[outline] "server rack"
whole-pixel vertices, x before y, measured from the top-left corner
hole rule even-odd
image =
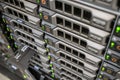
[[[2,0],[0,1],[1,19],[1,29],[2,33],[6,38],[9,44],[8,48],[12,49],[11,56],[5,62],[10,68],[10,70],[27,80],[120,80],[120,54],[119,56],[120,49],[119,43],[120,29],[120,14],[119,10],[120,6],[120,0]],[[16,59],[17,62],[22,54],[28,54],[21,52],[21,50],[25,51],[29,47],[37,54],[31,55],[28,62],[27,68],[22,69],[27,65],[22,66],[18,65],[11,60],[11,57],[13,60],[13,55]],[[2,50],[1,50],[3,55],[9,55]],[[20,68],[19,75],[16,71]],[[6,56],[2,57],[6,59]],[[22,60],[26,60],[23,57]],[[20,47],[24,45],[24,47]],[[28,56],[23,56],[26,57]]]

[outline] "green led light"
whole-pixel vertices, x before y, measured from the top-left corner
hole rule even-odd
[[[37,3],[40,3],[40,0],[36,0]]]
[[[48,43],[48,40],[47,39],[43,40],[46,42],[44,43]]]
[[[54,70],[52,68],[51,72],[54,73]]]
[[[15,48],[19,48],[18,47],[15,43],[14,46]]]
[[[53,64],[50,64],[50,67],[53,67]]]
[[[13,36],[10,36],[10,39],[13,39]]]
[[[42,13],[39,13],[40,20],[41,18],[42,20],[42,15],[43,17]]]
[[[53,72],[51,76],[53,78],[55,78],[55,76]]]
[[[112,49],[115,45],[115,43],[113,42],[112,43],[111,41],[110,46]]]
[[[120,31],[120,26],[117,26],[116,29],[116,33],[119,33]]]
[[[50,51],[49,48],[46,48],[46,51],[49,52]]]
[[[106,54],[105,59],[108,60],[110,59],[110,55],[108,54]]]
[[[7,26],[7,31],[11,31],[10,30]]]
[[[45,31],[45,26],[42,26],[42,30]]]
[[[11,48],[8,44],[7,48],[10,49]]]
[[[2,19],[5,24],[6,20],[3,18],[4,19]]]
[[[102,77],[102,75],[99,75],[100,80]]]
[[[24,73],[23,78],[26,79],[27,77],[26,73],[25,75]]]
[[[101,67],[103,68],[100,70],[105,71],[105,67]]]
[[[49,54],[48,57],[49,61],[51,58],[51,56]]]

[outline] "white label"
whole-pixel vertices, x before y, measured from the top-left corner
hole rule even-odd
[[[38,66],[34,66],[35,69],[38,70],[39,70],[39,67]]]
[[[18,19],[17,21],[21,23],[24,21]]]
[[[97,24],[104,26],[106,25],[106,22],[99,19],[94,18],[93,21]]]
[[[90,37],[96,40],[102,41],[102,38],[92,34],[91,33]]]
[[[95,49],[90,47],[88,47],[89,50],[95,53],[97,53],[99,52]]]
[[[28,47],[29,46],[25,46],[20,50],[24,52],[25,52],[25,51]]]
[[[17,67],[13,65],[11,67],[15,70],[17,70]]]

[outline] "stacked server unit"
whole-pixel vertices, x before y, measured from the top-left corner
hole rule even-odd
[[[7,64],[14,69],[20,68],[22,74],[24,79],[29,80],[120,80],[120,41],[120,14],[119,10],[120,6],[120,0],[1,0],[0,4],[1,16],[1,26],[2,32],[6,38],[9,44],[8,48],[12,48],[12,51],[15,52],[10,59]],[[26,46],[21,48],[22,45],[26,45],[31,48],[34,54],[31,53],[28,51],[31,56],[27,60],[28,62],[25,61],[27,68],[23,69],[20,67],[15,66],[10,60],[14,55],[19,64],[19,58],[20,54],[23,55],[23,53],[19,53],[20,49],[24,51],[24,54],[28,55],[27,52],[25,54],[24,50],[28,49]],[[22,60],[24,59],[26,58],[22,58]]]
[[[49,65],[50,65],[50,61],[48,52],[47,52],[44,40],[44,33],[40,30],[41,20],[39,17],[38,13],[37,9],[38,10],[40,6],[37,4],[33,3],[23,0],[2,0],[0,4],[1,5],[2,17],[2,23],[0,24],[3,24],[1,28],[2,28],[3,33],[6,37],[8,41],[9,42],[11,47],[15,53],[11,57],[15,58],[15,59],[11,61],[11,58],[10,61],[9,59],[7,64],[10,66],[10,70],[12,68],[14,69],[12,70],[15,74],[17,71],[15,70],[20,69],[21,74],[23,75],[18,74],[19,76],[25,78],[23,79],[32,80],[39,80],[39,78],[43,78],[39,75],[45,74],[51,76]],[[26,53],[27,55],[27,52],[19,52],[19,49],[23,50],[21,48],[22,45],[27,45],[34,50],[38,52],[38,54],[32,56],[29,61],[28,60],[29,65],[25,64],[29,67],[25,68],[24,69],[25,65],[22,65],[21,67],[21,63],[19,64],[20,61],[19,61],[21,57],[20,56]],[[46,80],[52,80],[52,78],[48,79],[47,77],[43,77]],[[11,62],[15,60],[19,63],[17,63]],[[32,73],[35,76],[31,76]],[[40,73],[42,72],[43,69],[44,73]],[[23,59],[27,60],[25,58],[21,58]],[[24,46],[23,49],[24,51]],[[16,57],[13,57],[14,56]]]

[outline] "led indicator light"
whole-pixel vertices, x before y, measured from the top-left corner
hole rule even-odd
[[[8,29],[7,27],[7,31],[10,31],[9,27]]]
[[[102,75],[99,75],[100,80],[102,77]]]
[[[53,72],[51,77],[54,78],[55,76]]]
[[[10,46],[8,44],[7,48],[10,49]]]
[[[50,64],[50,67],[53,67],[53,64]]]
[[[48,57],[49,61],[51,58],[51,56],[49,54]]]
[[[13,39],[13,36],[10,36],[10,39]]]
[[[36,0],[37,3],[40,3],[40,0]]]
[[[14,46],[15,48],[19,48],[18,47],[15,43]]]
[[[5,24],[6,20],[3,18],[4,19],[2,19]]]
[[[105,71],[105,67],[102,67],[102,71]]]
[[[54,70],[52,68],[51,72],[54,73]]]
[[[110,46],[112,49],[115,45],[115,43],[113,42],[111,42]]]
[[[39,13],[40,20],[41,18],[42,20],[42,15],[43,17],[42,13]]]
[[[24,73],[23,78],[26,79],[27,77],[26,73],[25,75]]]
[[[48,47],[46,50],[48,53],[50,51]]]
[[[48,41],[49,40],[45,39],[45,43],[48,43]]]
[[[120,26],[117,26],[116,29],[116,33],[119,33],[120,31]]]
[[[42,30],[45,31],[45,26],[42,26]]]
[[[110,55],[108,54],[106,54],[105,59],[108,60],[110,59]]]

